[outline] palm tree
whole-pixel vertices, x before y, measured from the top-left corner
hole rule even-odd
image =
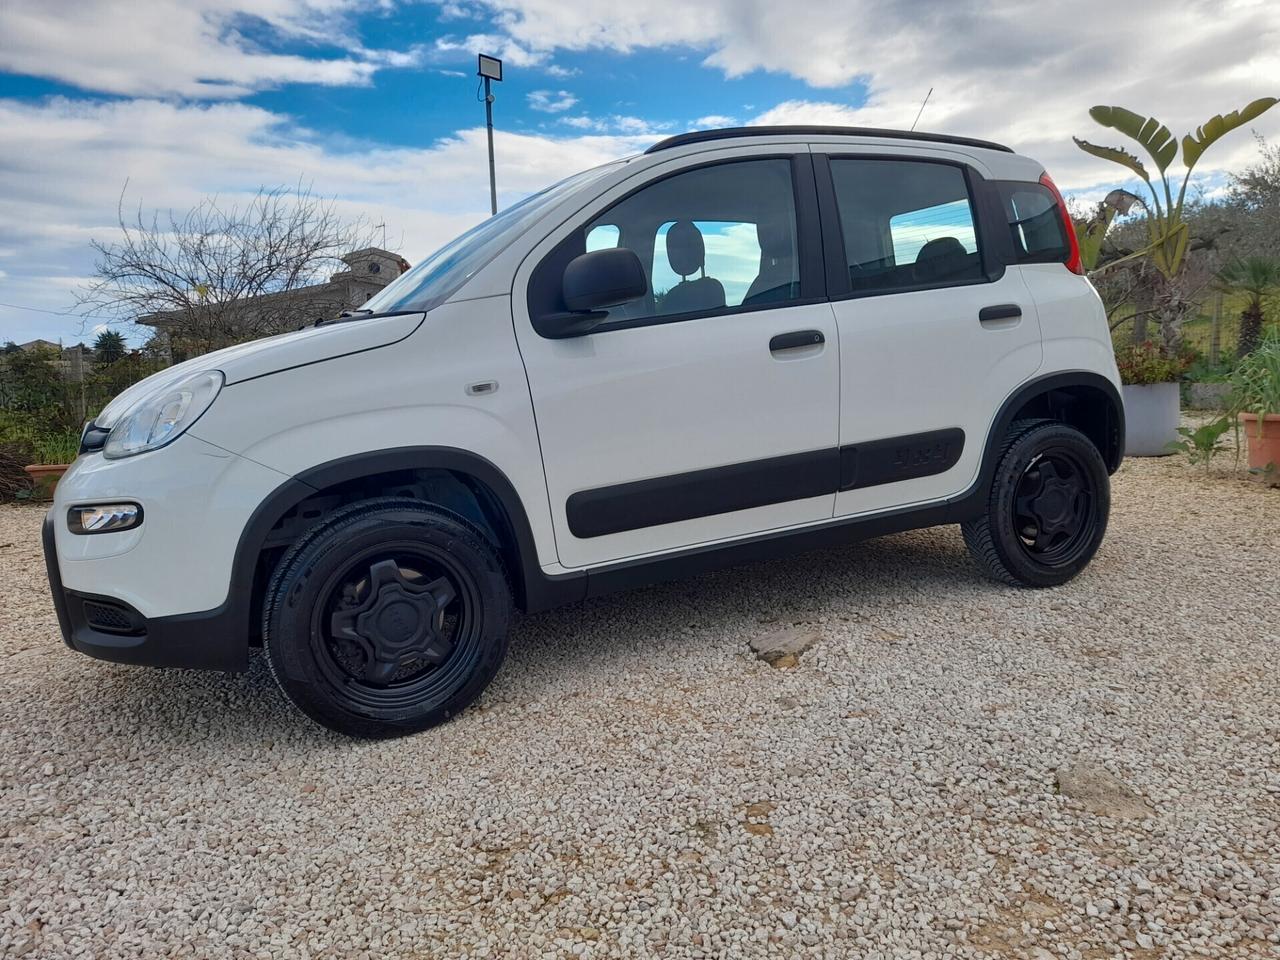
[[[1261,340],[1264,318],[1264,299],[1280,291],[1280,262],[1269,258],[1256,256],[1232,260],[1217,273],[1215,287],[1229,295],[1243,295],[1246,299],[1246,305],[1242,311],[1237,353],[1237,357],[1242,357],[1256,349]]]
[[[1179,153],[1179,143],[1169,128],[1154,118],[1145,117],[1118,106],[1095,105],[1088,112],[1095,122],[1129,137],[1143,147],[1155,165],[1157,175],[1154,180],[1138,157],[1121,148],[1098,145],[1073,137],[1079,148],[1092,155],[1124,166],[1142,180],[1151,195],[1146,215],[1149,245],[1134,256],[1146,256],[1157,270],[1158,280],[1155,302],[1162,335],[1162,350],[1168,357],[1176,354],[1181,346],[1181,326],[1193,306],[1180,281],[1190,238],[1189,226],[1184,218],[1185,197],[1193,169],[1208,148],[1231,131],[1245,125],[1280,102],[1276,97],[1263,97],[1230,114],[1214,116],[1181,141],[1183,175],[1179,186],[1167,171]]]
[[[105,330],[98,335],[93,344],[94,357],[99,366],[108,366],[122,358],[127,351],[126,341],[120,332],[111,330]]]

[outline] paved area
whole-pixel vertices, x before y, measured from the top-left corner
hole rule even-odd
[[[1280,490],[1167,461],[1129,461],[1117,477],[1111,533],[1095,564],[1067,588],[1020,593],[979,579],[954,528],[923,531],[617,596],[520,621],[509,661],[481,703],[449,726],[391,743],[348,742],[315,728],[289,710],[260,663],[242,677],[104,665],[69,652],[58,639],[38,551],[39,509],[0,508],[0,956],[56,958],[778,957],[1261,958],[1280,954]],[[757,661],[748,644],[763,633],[794,628],[820,635],[790,670]]]

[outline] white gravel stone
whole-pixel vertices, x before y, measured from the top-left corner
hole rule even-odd
[[[1094,564],[1072,584],[1050,592],[1009,590],[979,579],[954,528],[922,531],[590,602],[517,622],[509,661],[479,704],[448,726],[392,743],[349,742],[317,729],[287,708],[259,662],[244,677],[119,667],[74,655],[59,642],[38,548],[39,509],[0,508],[0,956],[122,958],[700,957],[935,958],[1274,958],[1280,955],[1280,637],[1277,633],[1280,490],[1166,461],[1128,461],[1116,479],[1110,534]],[[1055,790],[1055,771],[1084,762],[1121,782],[1148,808],[1134,818],[1108,817]],[[750,639],[798,622],[822,638],[789,670],[763,669],[749,650]]]

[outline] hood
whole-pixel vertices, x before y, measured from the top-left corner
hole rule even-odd
[[[296,367],[395,344],[411,335],[423,321],[424,313],[410,313],[363,319],[359,317],[261,339],[215,351],[172,366],[140,381],[116,396],[94,420],[99,427],[108,428],[127,410],[143,398],[195,373],[216,370],[223,373],[225,386]]]

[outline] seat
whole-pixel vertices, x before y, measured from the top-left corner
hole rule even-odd
[[[923,284],[935,283],[962,278],[969,269],[971,261],[960,240],[954,237],[947,236],[930,240],[921,247],[913,267],[914,279],[916,283]]]
[[[752,282],[743,301],[743,305],[751,305],[783,302],[795,299],[798,293],[793,257],[791,231],[784,226],[762,223],[757,225],[757,237],[761,250],[761,260],[759,274]]]
[[[703,235],[691,221],[677,221],[669,229],[666,235],[667,257],[672,270],[683,279],[666,293],[662,300],[662,314],[670,314],[709,311],[724,308],[726,304],[725,288],[718,280],[705,276],[705,247]],[[688,278],[696,273],[702,274],[694,280]]]

